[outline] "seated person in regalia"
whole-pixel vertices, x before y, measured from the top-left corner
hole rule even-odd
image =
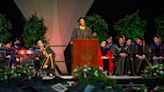
[[[43,43],[40,39],[37,43],[37,48],[39,48],[35,50],[36,54],[36,58],[35,56],[36,62],[39,62],[39,70],[46,72],[46,75],[49,75],[51,77],[55,75],[58,75],[60,72],[59,70],[59,73],[56,71],[54,70],[58,67],[57,66],[55,63],[55,54],[53,50],[47,45],[43,44]],[[42,74],[41,75],[42,77]]]
[[[103,40],[101,43],[100,47],[98,51],[98,65],[103,68],[103,70],[107,72],[107,74],[112,74],[113,73],[114,65],[112,59],[112,55],[109,49],[108,47],[107,49],[107,41]]]

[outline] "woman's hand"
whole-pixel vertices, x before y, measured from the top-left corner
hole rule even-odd
[[[101,59],[109,59],[109,57],[103,56],[102,55]]]
[[[95,32],[94,31],[92,35],[94,39],[95,38],[97,37],[97,33]]]

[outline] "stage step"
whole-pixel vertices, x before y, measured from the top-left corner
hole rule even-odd
[[[141,79],[143,77],[141,76],[109,76],[109,78],[116,79]],[[71,76],[60,76],[61,78],[66,79],[73,79],[75,77]]]

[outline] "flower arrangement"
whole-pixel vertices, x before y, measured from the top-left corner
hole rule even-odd
[[[5,70],[0,70],[0,80],[30,80],[33,76],[34,78],[35,73],[32,67],[28,66],[30,67],[24,66],[18,66],[18,67],[3,69]]]
[[[144,71],[143,77],[147,78],[151,78],[164,79],[164,64],[156,64],[158,65],[150,66],[146,67]]]
[[[90,84],[88,83],[93,84],[99,82],[104,82],[106,86],[107,85],[110,86],[116,84],[116,81],[113,79],[109,78],[106,71],[105,71],[101,68],[97,66],[93,66],[83,65],[85,66],[75,68],[74,71],[74,78],[77,79],[82,82],[86,84]]]

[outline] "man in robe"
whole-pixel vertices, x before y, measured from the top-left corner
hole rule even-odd
[[[149,59],[148,54],[148,45],[144,43],[144,39],[141,37],[137,37],[136,40],[136,44],[134,46],[134,50],[135,48],[134,53],[135,51],[134,56],[134,61],[133,65],[134,63],[135,74],[138,75],[142,75],[146,66],[150,64],[149,63],[148,57]]]
[[[127,50],[126,44],[124,43],[126,43],[125,38],[124,36],[120,36],[119,39],[119,43],[114,45],[112,49],[113,57],[114,55],[115,69],[115,73],[113,74],[120,75],[124,75],[125,73],[124,74],[125,64],[126,60],[128,55]]]
[[[37,46],[38,48],[39,49],[35,50],[36,54],[36,59],[37,61],[35,62],[40,62],[40,65],[39,66],[41,70],[46,71],[47,75],[49,75],[51,77],[55,75],[60,76],[58,75],[62,73],[61,72],[55,62],[55,53],[54,52],[48,45],[44,44],[43,43],[40,39],[37,43]]]
[[[151,51],[151,55],[152,59],[151,57],[152,63],[154,65],[158,64],[163,63],[164,59],[164,44],[162,44],[161,39],[162,38],[158,35],[157,35],[155,36],[154,37],[154,41],[153,45],[152,43],[150,47]]]

